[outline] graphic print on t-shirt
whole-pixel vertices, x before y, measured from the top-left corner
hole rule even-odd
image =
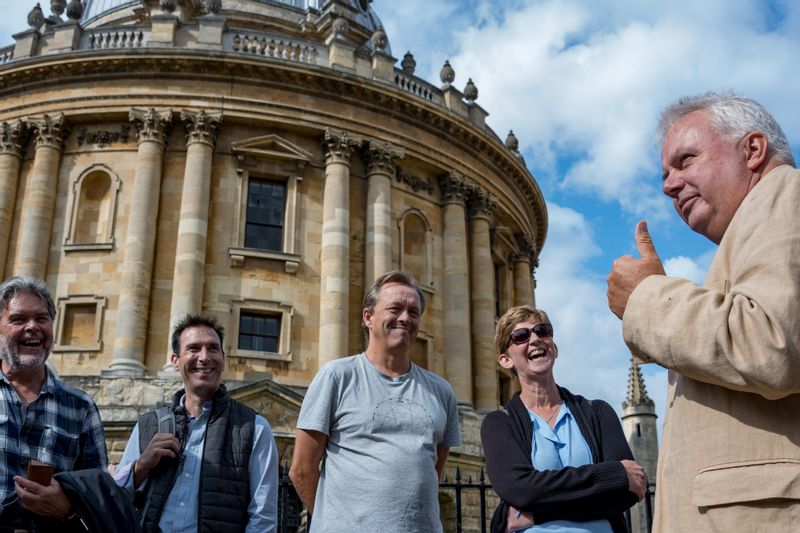
[[[422,405],[410,399],[395,397],[390,397],[382,400],[377,404],[372,414],[372,419],[374,431],[385,434],[398,433],[408,435],[424,435],[433,429],[433,420],[427,409]]]

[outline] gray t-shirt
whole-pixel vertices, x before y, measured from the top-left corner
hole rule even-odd
[[[298,420],[297,428],[318,431],[329,435],[317,492],[311,529],[312,533],[361,532],[433,533],[442,531],[439,515],[437,474],[435,468],[438,448],[457,446],[461,444],[455,395],[450,385],[442,378],[413,364],[407,374],[394,378],[380,374],[363,353],[328,363],[317,373],[306,394]]]

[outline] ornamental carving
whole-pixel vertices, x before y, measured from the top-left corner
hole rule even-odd
[[[414,192],[424,191],[433,196],[434,188],[434,183],[432,177],[422,177],[413,175],[399,168],[396,176],[396,180],[409,186]]]
[[[121,124],[119,131],[102,130],[90,131],[83,127],[79,127],[77,135],[77,141],[79,146],[86,144],[95,145],[101,148],[117,142],[127,143],[130,138],[131,126],[127,124]]]
[[[172,124],[172,111],[168,109],[167,110],[157,111],[151,107],[146,109],[132,108],[129,114],[129,120],[134,123],[137,131],[137,138],[139,143],[148,141],[155,142],[166,145],[166,139]]]
[[[46,146],[58,149],[62,149],[61,148],[68,132],[68,125],[63,113],[59,113],[52,116],[46,114],[41,117],[34,117],[27,120],[29,127],[33,129],[35,143],[37,147],[42,146]]]
[[[13,121],[0,123],[0,154],[12,154],[21,157],[28,137],[28,129],[26,124],[21,120],[18,119]]]
[[[186,136],[187,145],[194,143],[203,143],[208,145],[213,148],[216,142],[217,136],[222,120],[222,113],[213,113],[209,114],[202,110],[198,112],[183,110],[181,113],[181,119],[183,123]]]
[[[514,254],[514,261],[524,261],[531,262],[536,248],[536,241],[534,236],[530,234],[519,234],[515,236],[519,250],[519,254]]]
[[[439,177],[439,184],[443,203],[457,203],[465,206],[471,188],[471,184],[462,174],[452,171]]]
[[[490,218],[497,205],[497,199],[490,193],[482,187],[474,185],[469,192],[468,203],[471,218],[481,217],[484,218]]]
[[[387,142],[370,141],[368,148],[364,154],[364,158],[368,174],[384,174],[390,176],[395,175],[395,159],[399,159],[404,157],[403,151],[396,148]]]
[[[329,128],[325,130],[322,144],[325,155],[326,164],[337,162],[344,163],[349,166],[351,157],[353,153],[362,143],[361,139],[355,138],[346,132],[334,130]]]

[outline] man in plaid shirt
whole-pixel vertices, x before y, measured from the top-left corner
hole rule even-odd
[[[107,459],[104,432],[97,407],[89,395],[60,381],[45,365],[53,343],[53,324],[55,309],[52,297],[43,282],[32,278],[13,277],[0,284],[0,427],[0,510],[0,532],[36,527],[38,531],[69,531],[81,523],[57,480],[42,484],[27,478],[26,469],[31,460],[52,465],[55,472],[107,467]]]

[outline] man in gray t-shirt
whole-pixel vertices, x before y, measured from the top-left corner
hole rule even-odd
[[[290,476],[304,504],[313,515],[311,533],[369,531],[408,533],[441,533],[438,500],[438,484],[450,447],[461,445],[454,391],[444,379],[411,363],[409,352],[417,333],[425,301],[412,276],[395,270],[379,277],[365,295],[361,322],[369,338],[365,353],[333,361],[320,369],[307,391],[297,425],[297,435]]]

